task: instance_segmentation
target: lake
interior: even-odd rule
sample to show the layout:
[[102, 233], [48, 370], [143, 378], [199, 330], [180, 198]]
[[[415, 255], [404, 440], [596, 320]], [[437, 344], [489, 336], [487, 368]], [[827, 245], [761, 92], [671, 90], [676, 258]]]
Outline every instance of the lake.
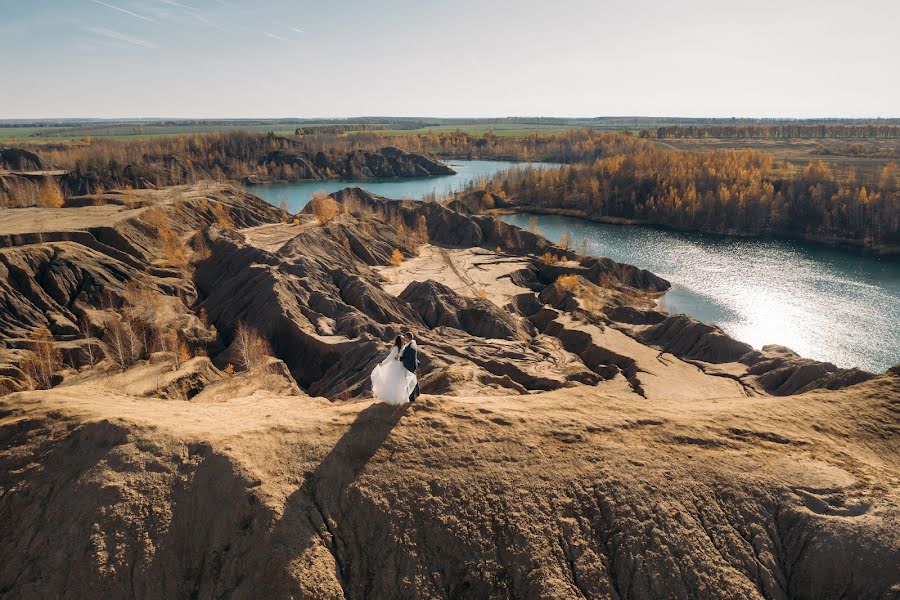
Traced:
[[[661, 308], [669, 312], [687, 314], [722, 327], [729, 334], [758, 348], [774, 342], [789, 347], [803, 356], [828, 361], [845, 368], [853, 366], [880, 372], [900, 361], [900, 261], [868, 255], [861, 251], [781, 240], [762, 240], [684, 233], [649, 227], [600, 224], [574, 218], [536, 215], [542, 234], [556, 242], [565, 231], [587, 240], [589, 252], [645, 268], [669, 280], [674, 285], [661, 301]], [[247, 186], [247, 190], [276, 205], [284, 198], [291, 213], [301, 210], [315, 191], [333, 192], [354, 185], [388, 198], [422, 198], [432, 193], [441, 196], [457, 190], [470, 181], [523, 163], [449, 160], [457, 175], [426, 178], [378, 180], [338, 180]], [[526, 228], [528, 215], [510, 215], [502, 217], [508, 222]], [[537, 168], [555, 166], [547, 163], [534, 163]]]
[[[651, 227], [612, 225], [553, 215], [536, 215], [542, 235], [556, 242], [568, 230], [576, 240], [585, 239], [590, 253], [645, 268], [669, 280], [674, 286], [662, 299], [660, 307], [670, 313], [685, 313], [705, 322], [717, 324], [735, 338], [757, 347], [773, 343], [787, 346], [805, 357], [828, 361], [842, 367], [859, 367], [879, 373], [900, 361], [900, 261], [863, 253], [859, 250], [784, 240], [738, 238], [678, 232]], [[507, 215], [502, 219], [525, 229], [529, 215]]]
[[396, 199], [406, 198], [421, 199], [431, 194], [441, 197], [459, 190], [471, 181], [483, 176], [488, 178], [500, 170], [518, 166], [530, 166], [536, 168], [546, 168], [560, 166], [554, 163], [521, 163], [502, 161], [463, 160], [447, 160], [446, 163], [458, 173], [454, 175], [432, 177], [355, 180], [350, 179], [340, 180], [307, 181], [294, 183], [250, 185], [246, 186], [247, 191], [277, 206], [284, 198], [291, 213], [298, 212], [306, 205], [314, 192], [319, 191], [330, 193], [352, 186], [359, 186], [374, 194]]

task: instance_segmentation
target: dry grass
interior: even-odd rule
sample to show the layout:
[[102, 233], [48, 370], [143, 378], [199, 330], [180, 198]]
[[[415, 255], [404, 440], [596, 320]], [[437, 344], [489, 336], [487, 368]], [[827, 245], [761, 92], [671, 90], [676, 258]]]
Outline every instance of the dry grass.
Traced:
[[310, 201], [310, 205], [313, 213], [320, 224], [324, 225], [336, 218], [339, 213], [339, 206], [333, 199], [322, 192], [316, 192]]
[[236, 229], [236, 225], [228, 209], [222, 203], [215, 203], [212, 210], [215, 221], [221, 227], [228, 229]]
[[544, 263], [551, 265], [559, 263], [563, 258], [555, 254], [549, 253], [551, 252], [547, 252], [543, 254], [541, 258]]
[[43, 207], [56, 208], [62, 207], [64, 203], [64, 197], [59, 185], [55, 179], [51, 178], [46, 178], [40, 186], [38, 196], [38, 205]]
[[402, 264], [404, 259], [403, 255], [400, 250], [395, 248], [392, 252], [391, 257], [391, 263], [393, 267], [398, 267]]
[[577, 293], [581, 291], [582, 287], [581, 278], [577, 275], [571, 274], [569, 275], [562, 275], [557, 278], [556, 285], [563, 290], [570, 292]]

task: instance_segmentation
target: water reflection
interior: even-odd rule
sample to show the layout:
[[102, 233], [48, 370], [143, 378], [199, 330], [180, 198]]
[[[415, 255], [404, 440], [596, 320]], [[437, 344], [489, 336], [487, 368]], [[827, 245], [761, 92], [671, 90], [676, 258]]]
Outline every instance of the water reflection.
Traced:
[[481, 177], [489, 177], [500, 170], [516, 167], [547, 168], [559, 166], [555, 163], [520, 163], [504, 161], [448, 160], [447, 163], [456, 171], [455, 175], [421, 178], [405, 178], [374, 180], [350, 180], [306, 181], [296, 183], [246, 186], [248, 191], [277, 206], [284, 199], [290, 212], [298, 212], [306, 205], [314, 192], [319, 191], [331, 193], [350, 186], [359, 186], [372, 193], [395, 199], [410, 197], [414, 199], [421, 199], [430, 194], [440, 197], [445, 196], [464, 187], [468, 183]]
[[[577, 239], [586, 238], [590, 252], [649, 269], [674, 283], [661, 304], [670, 313], [685, 313], [709, 323], [716, 323], [734, 337], [757, 347], [774, 343], [788, 346], [802, 355], [847, 367], [856, 366], [880, 372], [900, 361], [900, 261], [867, 255], [859, 251], [779, 240], [758, 240], [678, 233], [654, 228], [599, 224], [560, 216], [537, 216], [540, 229], [548, 238], [556, 240], [567, 230]], [[511, 214], [503, 219], [515, 225], [527, 226], [528, 216]]]

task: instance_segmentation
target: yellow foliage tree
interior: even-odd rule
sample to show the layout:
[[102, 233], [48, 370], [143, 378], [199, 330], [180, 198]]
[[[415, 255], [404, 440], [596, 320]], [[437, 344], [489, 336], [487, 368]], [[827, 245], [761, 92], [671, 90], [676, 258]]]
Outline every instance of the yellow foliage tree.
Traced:
[[392, 252], [391, 257], [391, 264], [395, 267], [399, 267], [402, 263], [404, 259], [403, 255], [400, 250], [395, 248]]
[[338, 204], [333, 199], [321, 192], [315, 192], [310, 202], [312, 211], [319, 223], [324, 225], [337, 217], [339, 210]]
[[239, 362], [242, 368], [247, 371], [256, 371], [264, 368], [268, 357], [273, 353], [268, 342], [254, 330], [246, 326], [243, 322], [239, 322], [235, 330], [233, 343], [235, 352]]
[[64, 197], [60, 187], [56, 180], [51, 178], [46, 178], [39, 188], [38, 195], [38, 202], [39, 206], [53, 208], [59, 208], [63, 206], [64, 202]]
[[33, 387], [40, 389], [49, 389], [53, 383], [53, 375], [62, 367], [62, 354], [55, 345], [53, 336], [47, 327], [39, 326], [33, 330], [29, 337], [30, 352], [22, 364], [25, 371], [32, 383]]
[[556, 282], [557, 286], [563, 290], [571, 292], [576, 292], [580, 290], [581, 284], [579, 276], [574, 274], [567, 275], [562, 275], [558, 277]]

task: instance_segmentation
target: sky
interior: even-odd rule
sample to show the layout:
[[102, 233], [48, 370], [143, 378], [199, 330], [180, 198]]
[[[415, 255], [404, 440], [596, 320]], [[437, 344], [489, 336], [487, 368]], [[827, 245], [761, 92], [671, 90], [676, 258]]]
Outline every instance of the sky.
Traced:
[[369, 115], [454, 117], [534, 116], [835, 117], [900, 117], [900, 0], [746, 0], [453, 0], [298, 0], [0, 0], [0, 119], [63, 118], [268, 118], [285, 117], [330, 118]]

